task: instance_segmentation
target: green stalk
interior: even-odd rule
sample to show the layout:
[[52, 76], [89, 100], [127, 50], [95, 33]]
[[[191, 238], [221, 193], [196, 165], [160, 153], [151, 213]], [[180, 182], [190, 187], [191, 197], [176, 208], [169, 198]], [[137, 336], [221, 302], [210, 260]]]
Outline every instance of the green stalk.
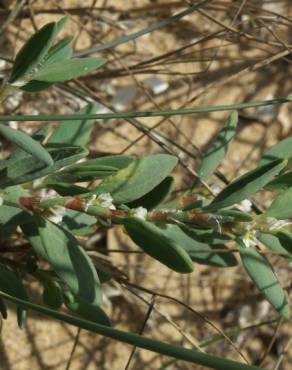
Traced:
[[79, 114], [37, 115], [3, 115], [0, 117], [0, 121], [59, 121], [82, 120], [100, 120], [121, 119], [132, 118], [173, 116], [180, 115], [189, 115], [197, 113], [205, 113], [235, 110], [249, 108], [257, 108], [265, 106], [276, 105], [292, 102], [292, 95], [285, 97], [269, 100], [265, 100], [245, 103], [199, 107], [188, 108], [173, 110], [148, 111], [136, 112], [121, 112], [113, 113], [91, 114]]
[[226, 359], [211, 355], [191, 349], [188, 349], [160, 341], [147, 338], [128, 332], [123, 331], [75, 317], [59, 312], [53, 310], [43, 306], [35, 304], [7, 294], [1, 291], [0, 292], [0, 297], [8, 300], [20, 305], [25, 309], [29, 309], [54, 318], [55, 319], [101, 335], [107, 337], [141, 348], [189, 362], [218, 370], [258, 370], [263, 368]]

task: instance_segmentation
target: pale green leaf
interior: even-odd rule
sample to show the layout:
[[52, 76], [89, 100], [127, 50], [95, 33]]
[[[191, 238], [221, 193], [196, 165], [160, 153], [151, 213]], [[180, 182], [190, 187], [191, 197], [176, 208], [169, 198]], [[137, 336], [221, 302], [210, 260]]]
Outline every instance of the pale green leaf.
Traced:
[[257, 287], [269, 302], [280, 315], [289, 320], [289, 307], [286, 296], [277, 277], [274, 272], [270, 264], [267, 259], [254, 248], [250, 247], [250, 248], [239, 247], [240, 254], [243, 266], [250, 277]]
[[49, 49], [53, 41], [56, 34], [57, 28], [56, 23], [52, 22], [45, 25], [26, 42], [20, 50], [17, 55], [14, 62], [10, 78], [9, 79], [9, 83], [14, 83], [19, 80], [31, 79], [39, 65], [41, 63]]
[[238, 178], [225, 187], [215, 198], [208, 206], [203, 209], [206, 211], [214, 211], [231, 206], [236, 203], [238, 203], [252, 195], [263, 188], [266, 184], [286, 166], [287, 162], [286, 160], [278, 159], [274, 161], [269, 163], [268, 163], [249, 172]]
[[292, 217], [292, 188], [289, 188], [289, 189], [283, 192], [279, 195], [277, 197], [272, 203], [265, 213], [265, 215], [269, 217], [273, 217], [277, 219], [286, 219]]
[[97, 187], [91, 192], [97, 194], [106, 193], [110, 193], [116, 203], [128, 203], [141, 197], [148, 193], [164, 180], [174, 168], [177, 163], [177, 159], [176, 157], [164, 154], [159, 154], [155, 155], [151, 155], [134, 161], [127, 167], [108, 177]]
[[35, 218], [38, 224], [38, 230], [45, 252], [48, 262], [50, 262], [56, 273], [68, 286], [72, 292], [86, 301], [95, 304], [101, 304], [101, 295], [100, 284], [95, 267], [86, 253], [79, 243], [69, 231], [39, 216]]
[[193, 271], [193, 265], [192, 261], [184, 249], [176, 241], [171, 239], [163, 230], [154, 224], [138, 218], [128, 218], [122, 221], [123, 224], [128, 234], [133, 241], [149, 255], [175, 271], [183, 273], [189, 273]]
[[[48, 143], [60, 143], [76, 145], [84, 146], [88, 143], [94, 124], [95, 120], [86, 120], [80, 119], [82, 120], [77, 120], [71, 121], [61, 122], [55, 130], [49, 139]], [[93, 103], [89, 103], [83, 108], [78, 112], [76, 113], [76, 117], [79, 114], [91, 114], [96, 112], [97, 105]]]
[[44, 162], [47, 166], [53, 165], [53, 160], [51, 156], [48, 152], [39, 142], [35, 140], [25, 133], [18, 130], [13, 129], [6, 125], [0, 124], [0, 134], [26, 152], [30, 154], [34, 157], [40, 161]]
[[201, 163], [198, 173], [200, 177], [205, 178], [211, 176], [218, 166], [226, 154], [228, 149], [228, 145], [233, 138], [236, 132], [236, 128], [238, 120], [238, 114], [236, 110], [230, 114], [224, 126], [217, 136], [207, 152], [204, 156]]
[[274, 179], [265, 186], [265, 189], [273, 191], [277, 191], [277, 192], [285, 190], [292, 187], [292, 171], [281, 174]]
[[260, 161], [259, 160], [259, 165], [261, 166], [275, 160], [276, 159], [288, 159], [292, 158], [292, 137], [289, 137], [285, 139], [276, 144], [267, 150], [263, 155]]
[[[231, 267], [237, 265], [237, 261], [232, 252], [228, 252], [228, 249], [221, 242], [217, 241], [213, 244], [200, 242], [192, 237], [196, 237], [195, 232], [189, 230], [188, 235], [184, 232], [176, 225], [165, 225], [160, 227], [164, 232], [166, 236], [185, 250], [189, 255], [194, 262], [204, 265], [219, 267]], [[219, 253], [212, 250], [216, 249], [225, 250], [227, 253]]]
[[100, 67], [106, 63], [106, 60], [99, 58], [82, 58], [78, 59], [73, 59], [65, 60], [60, 63], [59, 62], [50, 64], [43, 67], [34, 75], [33, 79], [38, 81], [53, 82], [60, 82], [67, 81], [72, 79], [77, 78], [90, 72]]

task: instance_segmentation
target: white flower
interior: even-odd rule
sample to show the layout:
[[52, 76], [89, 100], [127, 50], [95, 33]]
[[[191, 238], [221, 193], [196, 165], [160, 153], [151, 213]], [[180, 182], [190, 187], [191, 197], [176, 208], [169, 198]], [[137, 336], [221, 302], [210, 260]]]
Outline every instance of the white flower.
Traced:
[[87, 200], [84, 206], [84, 211], [87, 212], [89, 207], [92, 206], [93, 203], [96, 199], [97, 198], [95, 194], [88, 200]]
[[257, 235], [257, 231], [255, 230], [249, 230], [245, 235], [242, 240], [244, 244], [247, 248], [249, 248], [257, 245], [257, 241], [256, 237]]
[[132, 215], [137, 218], [144, 220], [146, 220], [147, 214], [147, 209], [141, 206], [132, 210]]
[[97, 201], [98, 201], [100, 206], [104, 208], [108, 208], [112, 210], [115, 210], [116, 208], [114, 204], [113, 203], [113, 199], [110, 193], [102, 193], [97, 197]]
[[285, 220], [281, 220], [271, 219], [273, 220], [269, 222], [271, 223], [270, 230], [281, 228], [292, 225], [292, 221]]
[[64, 215], [65, 217], [66, 212], [66, 208], [59, 206], [57, 206], [51, 209], [52, 215], [51, 215], [47, 218], [52, 222], [58, 224], [62, 222]]
[[252, 208], [252, 202], [251, 204], [250, 200], [246, 199], [244, 200], [240, 203], [240, 206], [242, 207], [240, 207], [242, 211], [247, 212], [251, 212]]

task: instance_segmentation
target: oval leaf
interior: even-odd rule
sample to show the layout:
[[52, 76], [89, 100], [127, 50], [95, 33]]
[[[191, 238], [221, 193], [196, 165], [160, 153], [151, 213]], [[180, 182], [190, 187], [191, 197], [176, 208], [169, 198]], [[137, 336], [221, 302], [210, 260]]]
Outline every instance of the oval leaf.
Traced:
[[259, 163], [260, 166], [264, 165], [275, 160], [276, 159], [288, 159], [292, 158], [292, 137], [288, 137], [270, 148], [264, 153]]
[[131, 208], [135, 208], [141, 206], [147, 209], [148, 210], [150, 210], [156, 207], [161, 204], [170, 193], [173, 187], [174, 182], [174, 178], [172, 176], [168, 176], [158, 185], [152, 190], [148, 193], [142, 197], [134, 201], [127, 204], [127, 206]]
[[49, 82], [61, 82], [70, 80], [81, 76], [87, 74], [93, 70], [100, 67], [106, 63], [106, 60], [99, 58], [81, 58], [79, 59], [75, 59], [65, 60], [61, 63], [54, 63], [50, 64], [39, 70], [40, 71], [33, 76], [34, 80]]
[[50, 154], [54, 162], [52, 166], [48, 166], [31, 156], [26, 156], [19, 159], [15, 158], [0, 162], [0, 186], [1, 188], [29, 182], [47, 175], [54, 172], [58, 169], [74, 163], [88, 154], [88, 151], [78, 146], [67, 145], [63, 144], [51, 144], [46, 146], [46, 148]]
[[292, 172], [288, 172], [278, 176], [273, 180], [266, 185], [265, 188], [265, 189], [273, 191], [283, 191], [288, 189], [292, 187]]
[[21, 131], [13, 129], [8, 126], [1, 124], [0, 127], [0, 134], [26, 152], [30, 154], [37, 159], [43, 162], [49, 166], [53, 164], [53, 160], [51, 156], [48, 152], [40, 143]]
[[117, 155], [115, 156], [108, 156], [85, 161], [79, 164], [74, 165], [70, 166], [63, 170], [53, 175], [47, 177], [46, 183], [65, 182], [72, 183], [76, 182], [91, 181], [97, 179], [102, 179], [107, 177], [115, 173], [120, 169], [127, 167], [129, 164], [135, 160], [135, 158], [131, 156], [121, 155]]
[[212, 175], [226, 154], [228, 149], [228, 145], [233, 138], [236, 132], [236, 128], [238, 121], [238, 114], [236, 110], [230, 114], [224, 126], [217, 136], [207, 152], [204, 156], [201, 163], [200, 167], [198, 171], [199, 177], [206, 178]]
[[174, 168], [177, 163], [177, 158], [173, 156], [164, 154], [159, 154], [155, 155], [152, 155], [133, 161], [130, 165], [113, 175], [108, 177], [97, 187], [91, 192], [95, 194], [110, 193], [116, 203], [128, 203], [141, 197], [148, 193], [164, 180]]
[[90, 304], [84, 301], [77, 297], [72, 296], [68, 297], [68, 292], [66, 295], [67, 300], [66, 301], [66, 305], [69, 310], [73, 312], [79, 316], [84, 318], [89, 321], [97, 323], [103, 325], [107, 326], [111, 326], [111, 322], [109, 318], [106, 314], [99, 306]]
[[278, 173], [286, 166], [287, 162], [286, 160], [278, 159], [274, 161], [262, 166], [257, 168], [238, 178], [223, 189], [208, 206], [203, 209], [206, 211], [213, 211], [228, 207], [236, 203], [238, 203], [260, 190]]
[[[216, 242], [212, 245], [200, 242], [192, 238], [193, 233], [189, 231], [188, 235], [181, 230], [178, 226], [174, 225], [167, 225], [162, 227], [165, 234], [172, 240], [182, 247], [189, 255], [194, 262], [204, 265], [219, 267], [231, 267], [237, 265], [237, 261], [232, 252], [228, 253], [228, 249], [221, 243]], [[226, 253], [218, 253], [211, 251], [214, 249], [222, 249], [226, 250]]]
[[69, 45], [72, 41], [74, 37], [69, 35], [70, 36], [66, 36], [50, 48], [46, 56], [45, 55], [44, 65], [47, 65], [58, 62], [62, 62], [63, 60], [71, 58], [72, 54], [72, 49]]
[[272, 203], [271, 205], [265, 213], [265, 215], [269, 217], [273, 217], [277, 219], [286, 219], [292, 217], [292, 188], [289, 188], [289, 189], [280, 194]]
[[34, 73], [35, 69], [44, 58], [50, 47], [54, 39], [57, 30], [56, 23], [52, 22], [45, 25], [27, 41], [18, 53], [15, 59], [9, 81], [12, 84], [19, 80], [29, 80]]
[[182, 247], [175, 241], [168, 237], [168, 236], [163, 230], [152, 223], [136, 218], [129, 218], [122, 221], [130, 238], [149, 255], [175, 271], [183, 273], [189, 273], [193, 271], [193, 264], [191, 259]]
[[288, 260], [292, 260], [292, 234], [288, 232], [278, 230], [280, 231], [274, 231], [270, 233], [260, 233], [257, 235], [257, 239], [266, 246], [273, 251], [283, 253], [287, 253], [291, 254], [291, 256]]
[[[32, 134], [31, 138], [40, 143], [43, 143], [49, 133], [49, 132], [51, 129], [51, 124], [46, 124]], [[16, 148], [11, 154], [9, 158], [10, 159], [19, 159], [26, 156], [27, 154], [27, 152], [20, 148]]]
[[72, 292], [90, 303], [101, 304], [101, 293], [100, 284], [95, 267], [86, 253], [79, 243], [69, 231], [58, 226], [39, 216], [36, 219], [38, 225], [38, 229], [42, 244], [45, 251], [42, 256], [46, 255], [48, 260], [54, 269], [56, 273], [68, 286]]
[[248, 248], [240, 247], [239, 250], [243, 266], [250, 277], [257, 287], [263, 294], [267, 300], [274, 308], [280, 315], [287, 319], [289, 318], [289, 306], [287, 301], [286, 296], [268, 260], [255, 249], [253, 248]]
[[[28, 300], [28, 297], [24, 287], [21, 281], [12, 270], [8, 270], [8, 269], [0, 265], [0, 290], [14, 297], [18, 298], [22, 300]], [[21, 329], [25, 326], [26, 311], [20, 303], [17, 308], [17, 320], [19, 328]]]
[[59, 284], [55, 281], [49, 281], [47, 280], [44, 286], [43, 295], [43, 300], [45, 304], [52, 308], [57, 309], [61, 307], [63, 303], [63, 293], [61, 288]]
[[[48, 143], [59, 143], [75, 145], [84, 146], [88, 143], [93, 127], [95, 120], [74, 120], [70, 121], [65, 121], [60, 123], [51, 136], [48, 141]], [[78, 114], [91, 114], [96, 113], [97, 105], [93, 103], [89, 103], [83, 108], [79, 112], [75, 113], [78, 118]]]

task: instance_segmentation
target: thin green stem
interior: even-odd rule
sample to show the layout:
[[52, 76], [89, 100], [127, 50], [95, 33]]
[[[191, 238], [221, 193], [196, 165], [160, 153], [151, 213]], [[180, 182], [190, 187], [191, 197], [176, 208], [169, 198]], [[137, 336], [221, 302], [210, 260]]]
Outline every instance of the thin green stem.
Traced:
[[172, 110], [149, 111], [135, 112], [120, 112], [114, 113], [92, 114], [79, 114], [39, 115], [4, 115], [0, 116], [0, 121], [56, 121], [84, 120], [88, 120], [92, 119], [97, 120], [123, 119], [132, 118], [173, 116], [180, 115], [189, 115], [197, 113], [206, 113], [215, 112], [236, 110], [248, 108], [257, 108], [265, 106], [276, 105], [292, 102], [292, 96], [288, 96], [281, 98], [244, 103], [225, 105], [221, 105], [202, 107], [197, 107]]

